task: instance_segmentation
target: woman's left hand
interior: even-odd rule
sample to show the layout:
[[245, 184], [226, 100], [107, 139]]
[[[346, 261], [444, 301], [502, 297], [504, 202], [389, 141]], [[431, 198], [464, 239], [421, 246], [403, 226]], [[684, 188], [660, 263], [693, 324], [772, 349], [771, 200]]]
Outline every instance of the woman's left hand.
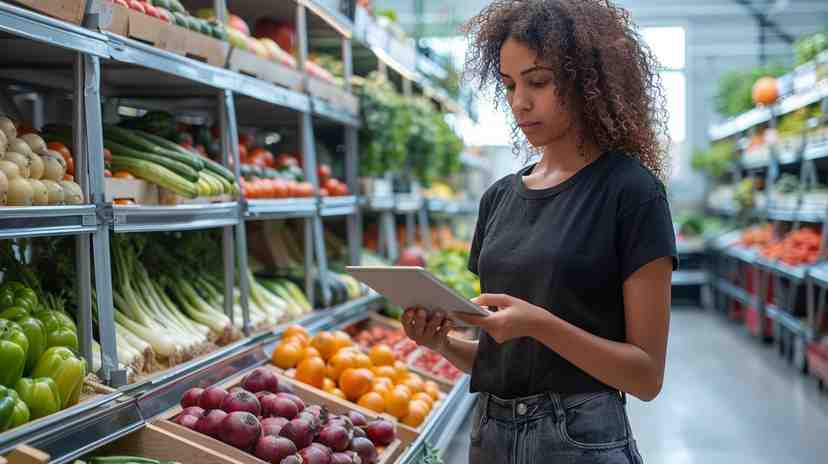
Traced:
[[479, 327], [490, 335], [499, 344], [516, 338], [530, 336], [552, 316], [547, 310], [517, 298], [503, 294], [483, 294], [471, 300], [474, 303], [484, 307], [494, 306], [498, 309], [487, 316], [477, 316], [456, 312], [454, 316], [467, 323]]

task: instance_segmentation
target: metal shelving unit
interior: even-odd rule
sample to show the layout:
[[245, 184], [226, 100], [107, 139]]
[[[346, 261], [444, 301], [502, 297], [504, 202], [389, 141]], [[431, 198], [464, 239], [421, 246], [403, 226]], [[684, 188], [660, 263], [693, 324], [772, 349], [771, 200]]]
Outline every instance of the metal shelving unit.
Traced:
[[[117, 365], [110, 268], [110, 234], [222, 228], [226, 301], [232, 302], [235, 267], [247, 268], [246, 221], [299, 219], [305, 222], [306, 266], [315, 266], [324, 276], [327, 266], [322, 229], [322, 220], [346, 218], [351, 263], [358, 263], [361, 246], [361, 207], [365, 200], [359, 197], [274, 200], [246, 200], [209, 204], [164, 206], [113, 206], [104, 199], [102, 123], [119, 104], [161, 108], [186, 107], [217, 114], [226, 166], [232, 166], [239, 179], [238, 124], [274, 125], [292, 118], [298, 124], [306, 178], [317, 190], [314, 126], [341, 127], [345, 144], [346, 180], [352, 192], [358, 192], [358, 116], [304, 93], [280, 87], [259, 79], [183, 57], [122, 36], [75, 26], [5, 3], [0, 3], [0, 39], [8, 46], [0, 63], [14, 63], [0, 72], [9, 81], [71, 94], [77, 176], [89, 205], [0, 209], [0, 239], [76, 235], [79, 283], [78, 320], [82, 353], [91, 361], [93, 273], [94, 293], [99, 311], [97, 330], [103, 356], [100, 378], [119, 389], [0, 435], [0, 455], [24, 443], [50, 453], [52, 463], [63, 464], [143, 426], [149, 419], [178, 402], [181, 392], [196, 384], [213, 383], [227, 376], [228, 369], [241, 372], [263, 363], [261, 346], [273, 344], [285, 327], [258, 334], [249, 334], [246, 273], [240, 273], [241, 304], [249, 337], [128, 386], [125, 373]], [[412, 63], [402, 60], [398, 44], [375, 42], [376, 35], [358, 34], [353, 21], [313, 0], [291, 2], [270, 2], [264, 7], [296, 21], [300, 52], [299, 69], [303, 71], [309, 45], [325, 40], [336, 40], [345, 64], [345, 93], [350, 93], [352, 38], [368, 46], [385, 66], [392, 64], [411, 77], [445, 108], [462, 111], [456, 103], [431, 88]], [[331, 309], [313, 312], [298, 322], [313, 331], [338, 326], [378, 306], [380, 297], [372, 294]], [[466, 381], [462, 381], [441, 406], [440, 424], [457, 411]], [[386, 211], [402, 214], [427, 214], [421, 202], [397, 201], [392, 197]], [[262, 3], [252, 0], [233, 0], [233, 9], [262, 9]], [[192, 1], [224, 12], [225, 0]], [[445, 208], [445, 214], [467, 213], [466, 208]]]

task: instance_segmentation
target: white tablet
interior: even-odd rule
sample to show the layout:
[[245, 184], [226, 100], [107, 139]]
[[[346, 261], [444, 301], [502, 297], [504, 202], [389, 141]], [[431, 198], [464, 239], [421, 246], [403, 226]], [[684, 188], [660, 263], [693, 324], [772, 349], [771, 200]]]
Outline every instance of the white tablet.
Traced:
[[384, 296], [392, 303], [402, 308], [409, 308], [418, 307], [433, 311], [458, 312], [484, 316], [490, 315], [489, 311], [471, 302], [446, 285], [432, 274], [420, 267], [388, 266], [348, 266], [345, 271]]

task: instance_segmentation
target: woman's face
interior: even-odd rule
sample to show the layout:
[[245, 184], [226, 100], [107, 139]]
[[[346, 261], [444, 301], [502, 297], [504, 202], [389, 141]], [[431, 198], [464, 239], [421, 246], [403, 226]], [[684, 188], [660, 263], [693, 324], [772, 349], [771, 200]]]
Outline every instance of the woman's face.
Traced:
[[500, 52], [500, 74], [506, 93], [507, 99], [518, 125], [531, 144], [536, 147], [543, 147], [551, 144], [570, 133], [573, 127], [573, 119], [557, 92], [552, 69], [538, 60], [537, 54], [524, 44], [510, 37], [503, 45]]

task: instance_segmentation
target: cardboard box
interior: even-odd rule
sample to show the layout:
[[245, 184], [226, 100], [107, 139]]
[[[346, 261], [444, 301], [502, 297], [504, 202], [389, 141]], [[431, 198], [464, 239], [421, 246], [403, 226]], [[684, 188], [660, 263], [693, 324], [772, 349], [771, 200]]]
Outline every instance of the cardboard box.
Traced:
[[313, 77], [309, 77], [307, 91], [313, 96], [329, 102], [331, 105], [344, 110], [352, 114], [358, 114], [359, 110], [359, 99], [353, 95], [348, 93], [342, 88], [334, 84]]
[[85, 0], [15, 0], [15, 2], [31, 9], [62, 20], [72, 23], [76, 25], [80, 25], [84, 19], [86, 2]]
[[[195, 443], [235, 462], [243, 464], [267, 464], [253, 455], [212, 438], [177, 424], [172, 420], [182, 411], [179, 405], [160, 415], [154, 426], [188, 442]], [[371, 420], [382, 416], [371, 411], [352, 404], [302, 383], [290, 379], [279, 373], [279, 369], [274, 366], [266, 365], [265, 368], [273, 369], [279, 377], [279, 383], [284, 382], [293, 386], [297, 396], [301, 398], [309, 405], [319, 405], [336, 414], [345, 414], [350, 411], [357, 410]], [[385, 448], [380, 454], [379, 464], [393, 464], [408, 445], [416, 439], [417, 435], [412, 429], [401, 424], [397, 424], [397, 439]], [[228, 390], [240, 384], [244, 375], [239, 375], [218, 385]], [[187, 462], [202, 462], [195, 459], [188, 459]]]
[[181, 196], [169, 190], [163, 188], [159, 188], [159, 204], [166, 205], [200, 204], [205, 204], [234, 201], [233, 197], [229, 195], [219, 195], [211, 197], [200, 197], [192, 199]]
[[111, 8], [111, 14], [101, 15], [111, 19], [107, 24], [101, 24], [101, 28], [108, 31], [150, 44], [158, 48], [219, 67], [225, 67], [229, 50], [229, 44], [201, 33], [195, 32], [124, 7], [106, 2], [103, 8]]
[[288, 66], [261, 58], [257, 55], [248, 51], [237, 48], [232, 48], [227, 63], [227, 68], [231, 70], [258, 78], [295, 91], [302, 91], [303, 85], [303, 75], [297, 70]]

